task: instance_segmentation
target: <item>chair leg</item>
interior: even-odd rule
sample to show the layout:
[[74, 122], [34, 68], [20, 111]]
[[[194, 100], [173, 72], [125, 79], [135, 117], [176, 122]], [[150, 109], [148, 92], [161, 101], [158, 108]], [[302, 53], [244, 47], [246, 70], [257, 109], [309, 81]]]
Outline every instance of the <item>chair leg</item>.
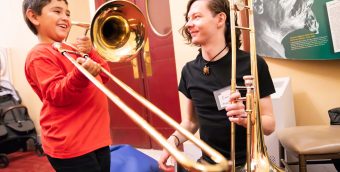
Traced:
[[285, 152], [284, 148], [280, 142], [279, 143], [279, 155], [280, 159], [279, 157], [280, 161], [280, 167], [283, 168], [284, 166], [283, 162], [281, 162], [285, 160]]
[[305, 156], [300, 154], [299, 157], [299, 172], [307, 172], [306, 161]]

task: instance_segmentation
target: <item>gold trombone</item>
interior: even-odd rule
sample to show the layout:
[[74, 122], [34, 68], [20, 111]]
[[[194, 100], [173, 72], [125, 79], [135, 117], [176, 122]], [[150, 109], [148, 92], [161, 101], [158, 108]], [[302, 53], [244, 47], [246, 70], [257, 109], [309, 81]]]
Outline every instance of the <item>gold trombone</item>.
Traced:
[[[254, 172], [283, 172], [284, 170], [275, 165], [269, 158], [264, 141], [263, 132], [261, 122], [260, 110], [259, 105], [259, 87], [258, 82], [257, 59], [256, 52], [255, 33], [253, 11], [253, 0], [245, 0], [247, 1], [246, 5], [242, 0], [237, 0], [236, 4], [234, 0], [229, 0], [230, 14], [231, 37], [232, 43], [232, 66], [231, 89], [232, 94], [237, 89], [247, 89], [246, 98], [240, 98], [246, 101], [247, 125], [247, 149], [246, 164], [242, 166], [241, 171]], [[239, 29], [249, 31], [250, 37], [250, 46], [251, 76], [245, 76], [245, 87], [240, 87], [236, 85], [236, 36], [235, 29]], [[247, 11], [249, 26], [247, 27], [235, 26], [235, 15], [238, 13], [236, 12], [244, 9], [248, 10]], [[231, 151], [232, 171], [235, 172], [235, 125], [233, 122], [231, 125]]]
[[[99, 7], [92, 21], [91, 25], [82, 23], [73, 23], [79, 26], [87, 28], [90, 27], [91, 39], [96, 49], [103, 58], [111, 62], [125, 61], [133, 58], [143, 46], [146, 39], [146, 22], [143, 15], [137, 6], [126, 0], [113, 0], [106, 3]], [[121, 87], [164, 121], [185, 136], [204, 152], [214, 160], [216, 164], [202, 164], [190, 159], [183, 153], [169, 144], [165, 138], [153, 127], [132, 109], [125, 104], [118, 96], [113, 93], [93, 76], [70, 56], [70, 53], [75, 53], [88, 59], [88, 55], [80, 53], [79, 51], [66, 49], [59, 43], [54, 43], [53, 46], [57, 50], [63, 55], [96, 86], [137, 124], [157, 142], [165, 148], [182, 166], [191, 171], [199, 171], [216, 172], [229, 171], [229, 166], [228, 161], [222, 155], [179, 125], [179, 124], [154, 105], [110, 73], [101, 66], [101, 71], [111, 78], [115, 83]]]

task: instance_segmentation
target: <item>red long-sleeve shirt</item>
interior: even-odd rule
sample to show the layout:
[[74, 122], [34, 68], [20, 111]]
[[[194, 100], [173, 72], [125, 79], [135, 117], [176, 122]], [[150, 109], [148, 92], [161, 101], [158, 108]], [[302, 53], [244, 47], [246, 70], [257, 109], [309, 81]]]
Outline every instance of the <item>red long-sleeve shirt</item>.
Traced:
[[[109, 117], [107, 97], [77, 69], [74, 66], [68, 59], [52, 48], [52, 44], [48, 43], [43, 43], [35, 46], [29, 53], [26, 60], [25, 69], [26, 78], [31, 86], [43, 103], [40, 116], [41, 134], [41, 140], [45, 153], [56, 158], [71, 158], [85, 154], [97, 149], [111, 144], [110, 131], [110, 121]], [[108, 70], [108, 64], [93, 50], [88, 54], [93, 60], [101, 64], [104, 68]], [[108, 81], [108, 77], [102, 73], [95, 78], [99, 81], [104, 83]], [[73, 54], [74, 59], [78, 58]]]

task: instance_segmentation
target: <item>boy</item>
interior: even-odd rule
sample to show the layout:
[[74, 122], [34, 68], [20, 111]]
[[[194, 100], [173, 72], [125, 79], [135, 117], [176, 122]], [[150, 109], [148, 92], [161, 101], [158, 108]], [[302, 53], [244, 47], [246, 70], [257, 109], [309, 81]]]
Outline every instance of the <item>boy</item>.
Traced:
[[[89, 171], [94, 172], [106, 172], [110, 171], [110, 153], [109, 146], [111, 143], [109, 128], [110, 123], [106, 95], [100, 91], [77, 69], [73, 66], [71, 62], [52, 47], [53, 43], [63, 41], [69, 33], [71, 25], [70, 18], [70, 13], [67, 0], [23, 0], [23, 13], [25, 21], [33, 33], [37, 36], [39, 43], [31, 49], [27, 57], [25, 65], [25, 72], [27, 80], [35, 92], [41, 100], [43, 104], [40, 116], [41, 134], [41, 139], [44, 151], [47, 155], [49, 161], [53, 167], [58, 172], [85, 172]], [[90, 58], [86, 59], [72, 55], [85, 69], [99, 80], [104, 83], [108, 81], [108, 77], [99, 71], [101, 66], [108, 70], [108, 66], [106, 62], [100, 58], [92, 48], [90, 40], [86, 37], [82, 37], [74, 44], [80, 52], [89, 54]]]

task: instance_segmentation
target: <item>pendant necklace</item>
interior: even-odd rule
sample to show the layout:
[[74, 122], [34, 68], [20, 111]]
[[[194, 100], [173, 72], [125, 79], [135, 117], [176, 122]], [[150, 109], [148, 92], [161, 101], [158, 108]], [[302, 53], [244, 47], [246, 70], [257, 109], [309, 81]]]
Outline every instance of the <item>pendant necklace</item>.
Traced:
[[211, 59], [208, 61], [206, 63], [203, 68], [203, 74], [205, 75], [209, 75], [210, 74], [209, 65], [211, 61], [215, 59], [218, 55], [220, 55], [223, 51], [224, 50], [228, 47], [226, 45], [222, 50]]

